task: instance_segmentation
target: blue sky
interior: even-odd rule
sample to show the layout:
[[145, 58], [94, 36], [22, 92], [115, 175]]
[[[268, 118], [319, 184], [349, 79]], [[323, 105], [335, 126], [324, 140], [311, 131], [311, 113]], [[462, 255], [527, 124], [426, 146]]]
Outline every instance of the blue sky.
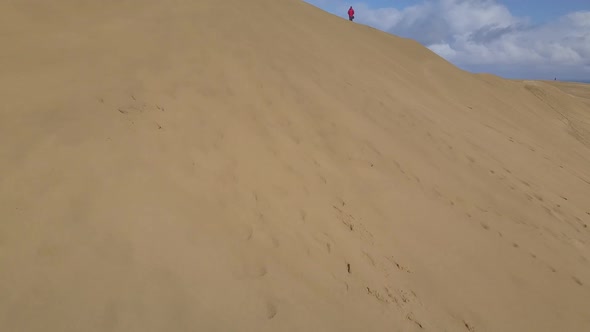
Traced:
[[430, 49], [459, 67], [474, 72], [486, 72], [510, 78], [546, 79], [579, 80], [590, 80], [590, 0], [319, 0], [304, 0], [333, 14], [345, 17], [348, 7], [352, 5], [355, 10], [355, 23], [368, 25], [401, 36], [415, 39]]

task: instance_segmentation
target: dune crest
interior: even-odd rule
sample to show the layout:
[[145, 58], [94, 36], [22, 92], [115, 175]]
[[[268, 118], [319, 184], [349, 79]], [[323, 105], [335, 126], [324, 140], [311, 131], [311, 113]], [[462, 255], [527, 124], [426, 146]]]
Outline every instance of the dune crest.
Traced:
[[412, 40], [396, 37], [324, 12], [299, 0], [50, 1], [11, 0], [0, 3], [3, 54], [0, 58], [0, 89], [3, 93], [0, 116], [0, 331], [17, 331], [581, 331], [590, 330], [590, 105], [588, 86], [555, 82], [517, 81], [464, 72]]

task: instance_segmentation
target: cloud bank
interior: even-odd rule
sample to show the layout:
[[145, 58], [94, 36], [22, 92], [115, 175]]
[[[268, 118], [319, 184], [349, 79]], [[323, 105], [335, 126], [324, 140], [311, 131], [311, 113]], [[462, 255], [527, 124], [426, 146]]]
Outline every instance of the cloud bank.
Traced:
[[[372, 8], [364, 2], [352, 3], [356, 13], [357, 21], [400, 36], [415, 39], [447, 60], [464, 69], [481, 72], [485, 71], [508, 77], [539, 78], [590, 79], [590, 11], [575, 12], [540, 25], [534, 24], [527, 18], [514, 16], [507, 7], [494, 0], [424, 0], [413, 6], [401, 9], [391, 8]], [[311, 3], [339, 15], [346, 12], [350, 4], [339, 0], [307, 0]]]

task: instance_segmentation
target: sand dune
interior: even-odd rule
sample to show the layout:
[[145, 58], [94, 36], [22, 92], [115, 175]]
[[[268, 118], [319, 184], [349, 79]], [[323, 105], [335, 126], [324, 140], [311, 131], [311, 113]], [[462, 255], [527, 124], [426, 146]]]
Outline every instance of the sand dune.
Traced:
[[1, 46], [0, 174], [0, 331], [590, 331], [590, 103], [581, 95], [588, 86], [531, 81], [515, 81], [463, 72], [412, 40], [402, 39], [328, 14], [298, 0], [51, 1], [11, 0], [0, 3]]
[[590, 99], [590, 85], [588, 84], [573, 82], [552, 81], [548, 81], [544, 83], [552, 85], [573, 96], [579, 97], [585, 99]]

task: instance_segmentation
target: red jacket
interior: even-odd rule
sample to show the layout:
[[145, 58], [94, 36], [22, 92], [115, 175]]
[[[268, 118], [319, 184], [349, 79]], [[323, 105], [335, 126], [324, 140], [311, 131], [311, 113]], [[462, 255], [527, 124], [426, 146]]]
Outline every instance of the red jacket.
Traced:
[[349, 8], [348, 13], [349, 17], [355, 16], [354, 15], [354, 10], [351, 6], [350, 9]]

